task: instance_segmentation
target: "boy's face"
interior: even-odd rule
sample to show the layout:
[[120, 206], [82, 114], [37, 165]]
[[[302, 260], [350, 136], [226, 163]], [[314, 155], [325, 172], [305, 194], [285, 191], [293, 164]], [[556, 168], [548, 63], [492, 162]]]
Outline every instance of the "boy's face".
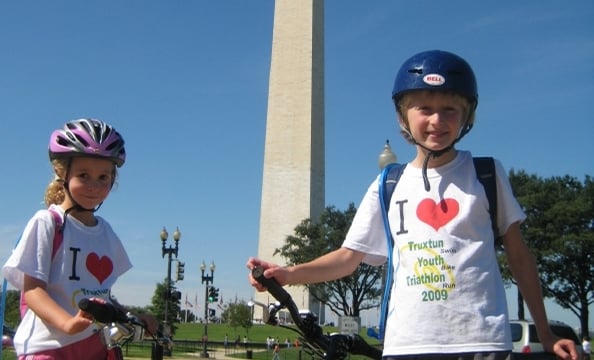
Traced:
[[464, 98], [451, 94], [440, 92], [419, 91], [407, 94], [403, 100], [405, 119], [400, 120], [407, 122], [408, 128], [412, 136], [417, 143], [433, 151], [439, 151], [451, 145], [457, 138], [466, 120], [468, 105]]

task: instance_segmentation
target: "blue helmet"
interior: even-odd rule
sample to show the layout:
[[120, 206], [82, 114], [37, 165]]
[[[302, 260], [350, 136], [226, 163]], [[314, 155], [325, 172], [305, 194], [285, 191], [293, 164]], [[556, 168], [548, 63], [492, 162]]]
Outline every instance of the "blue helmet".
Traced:
[[419, 53], [406, 60], [401, 67], [396, 76], [392, 96], [396, 105], [405, 93], [417, 90], [433, 90], [451, 92], [463, 96], [471, 102], [473, 110], [478, 105], [478, 96], [476, 80], [473, 70], [465, 60], [458, 56], [449, 52], [437, 50], [432, 50]]

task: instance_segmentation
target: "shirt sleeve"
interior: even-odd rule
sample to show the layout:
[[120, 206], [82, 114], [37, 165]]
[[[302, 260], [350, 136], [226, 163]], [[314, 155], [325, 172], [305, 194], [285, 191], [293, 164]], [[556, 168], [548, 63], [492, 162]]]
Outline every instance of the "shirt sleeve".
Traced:
[[369, 187], [360, 204], [342, 246], [357, 251], [365, 253], [366, 255], [363, 260], [366, 264], [377, 266], [384, 264], [387, 257], [387, 239], [385, 233], [379, 200], [378, 177]]
[[48, 281], [51, 262], [52, 244], [55, 231], [53, 218], [47, 210], [40, 210], [30, 219], [23, 232], [15, 248], [7, 261], [2, 268], [2, 274], [7, 281], [17, 289], [22, 290], [24, 274], [46, 282]]

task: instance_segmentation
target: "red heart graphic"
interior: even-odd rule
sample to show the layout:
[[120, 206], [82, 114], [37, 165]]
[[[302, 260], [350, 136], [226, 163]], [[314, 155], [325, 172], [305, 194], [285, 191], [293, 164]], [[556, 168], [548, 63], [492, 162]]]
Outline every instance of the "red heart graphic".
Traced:
[[437, 231], [443, 226], [445, 225], [457, 215], [459, 211], [459, 203], [454, 199], [444, 199], [437, 205], [433, 199], [424, 199], [419, 204], [417, 211], [417, 215], [420, 220], [434, 228]]
[[92, 253], [87, 256], [86, 262], [86, 266], [90, 273], [102, 284], [105, 279], [109, 277], [113, 270], [113, 264], [110, 258], [106, 256], [100, 257], [96, 253]]

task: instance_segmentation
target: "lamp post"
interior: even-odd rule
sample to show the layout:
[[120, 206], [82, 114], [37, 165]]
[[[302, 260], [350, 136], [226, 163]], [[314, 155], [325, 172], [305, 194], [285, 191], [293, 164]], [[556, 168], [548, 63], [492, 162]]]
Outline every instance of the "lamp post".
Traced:
[[181, 233], [177, 226], [173, 235], [173, 239], [175, 243], [175, 246], [165, 246], [168, 238], [168, 232], [164, 226], [160, 233], [160, 238], [162, 242], [162, 257], [168, 256], [167, 269], [167, 280], [165, 296], [164, 321], [163, 319], [164, 326], [168, 326], [168, 307], [171, 294], [171, 270], [172, 256], [173, 254], [177, 260], [178, 250], [178, 244], [181, 237]]
[[209, 356], [207, 349], [208, 335], [208, 302], [209, 284], [213, 283], [214, 276], [214, 272], [216, 267], [213, 260], [209, 267], [210, 271], [210, 275], [205, 275], [205, 271], [207, 267], [204, 260], [200, 266], [202, 284], [206, 283], [205, 290], [204, 312], [205, 320], [203, 340], [203, 351], [200, 357], [208, 358]]
[[380, 170], [382, 170], [388, 165], [397, 162], [397, 158], [392, 149], [389, 143], [389, 140], [386, 140], [386, 143], [382, 152], [379, 156], [378, 159], [378, 163]]

